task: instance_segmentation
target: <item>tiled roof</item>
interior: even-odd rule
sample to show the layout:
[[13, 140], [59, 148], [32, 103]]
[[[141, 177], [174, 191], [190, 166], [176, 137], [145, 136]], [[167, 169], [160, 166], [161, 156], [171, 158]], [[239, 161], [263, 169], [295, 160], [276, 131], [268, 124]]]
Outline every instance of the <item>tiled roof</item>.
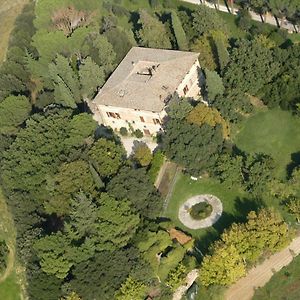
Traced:
[[128, 53], [116, 69], [109, 78], [93, 101], [96, 104], [106, 105], [143, 110], [160, 112], [165, 106], [164, 100], [171, 94], [174, 93], [177, 88], [198, 58], [198, 53], [180, 51], [156, 49], [149, 48], [133, 47]]

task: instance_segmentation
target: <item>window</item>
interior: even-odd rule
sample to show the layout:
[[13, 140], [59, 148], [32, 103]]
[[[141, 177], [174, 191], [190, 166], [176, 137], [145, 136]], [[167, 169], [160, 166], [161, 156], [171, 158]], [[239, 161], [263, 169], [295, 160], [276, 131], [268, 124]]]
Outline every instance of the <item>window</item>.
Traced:
[[106, 113], [108, 117], [110, 117], [118, 119], [122, 119], [121, 118], [119, 113], [107, 112]]
[[153, 118], [153, 122], [156, 126], [156, 124], [161, 124], [160, 120], [155, 118], [154, 120]]
[[183, 90], [185, 96], [186, 94], [187, 93], [189, 89], [187, 85], [186, 84]]
[[140, 120], [141, 122], [145, 122], [144, 117], [140, 116]]
[[110, 112], [106, 112], [108, 116], [109, 117], [116, 118], [116, 117], [115, 113]]
[[150, 135], [150, 131], [147, 129], [145, 129], [143, 130], [145, 135]]

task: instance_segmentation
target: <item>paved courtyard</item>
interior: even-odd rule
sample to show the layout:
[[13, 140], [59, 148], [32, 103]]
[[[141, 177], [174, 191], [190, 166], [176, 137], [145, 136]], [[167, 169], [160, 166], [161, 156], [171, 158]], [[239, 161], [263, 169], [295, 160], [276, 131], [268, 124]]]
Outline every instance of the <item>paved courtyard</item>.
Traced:
[[[182, 224], [191, 229], [197, 229], [206, 228], [211, 226], [218, 221], [222, 214], [223, 208], [222, 202], [214, 195], [206, 194], [198, 195], [190, 198], [181, 205], [178, 213], [178, 217]], [[205, 202], [211, 205], [213, 209], [211, 215], [204, 219], [200, 220], [196, 220], [191, 217], [190, 213], [190, 209], [196, 204], [200, 203]]]

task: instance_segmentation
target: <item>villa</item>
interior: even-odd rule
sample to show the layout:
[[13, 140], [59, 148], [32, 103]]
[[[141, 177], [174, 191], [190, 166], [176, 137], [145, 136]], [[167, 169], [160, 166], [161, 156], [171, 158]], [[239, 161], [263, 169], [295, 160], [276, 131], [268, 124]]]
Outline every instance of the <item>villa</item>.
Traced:
[[179, 96], [192, 97], [197, 98], [200, 93], [199, 80], [199, 74], [200, 66], [198, 60], [199, 53], [169, 50], [133, 47], [128, 53], [107, 81], [94, 99], [88, 103], [90, 108], [94, 115], [94, 119], [99, 123], [117, 130], [123, 127], [134, 130], [139, 129], [147, 136], [154, 135], [161, 130], [162, 119], [167, 115], [165, 109], [172, 95], [176, 92]]

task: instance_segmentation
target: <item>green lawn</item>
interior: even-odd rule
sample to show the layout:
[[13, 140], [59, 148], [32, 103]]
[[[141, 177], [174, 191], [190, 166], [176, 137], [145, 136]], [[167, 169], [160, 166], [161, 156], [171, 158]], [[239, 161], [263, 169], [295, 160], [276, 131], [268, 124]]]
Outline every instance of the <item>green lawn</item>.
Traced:
[[274, 275], [271, 279], [264, 287], [257, 290], [254, 296], [253, 300], [270, 300], [268, 299], [277, 300], [296, 300], [300, 299], [300, 256], [297, 256], [292, 263], [285, 267], [279, 272]]
[[234, 138], [235, 143], [241, 150], [252, 153], [257, 152], [262, 152], [271, 155], [275, 160], [277, 168], [276, 173], [280, 178], [286, 175], [287, 166], [292, 162], [292, 155], [294, 160], [298, 161], [300, 148], [300, 118], [295, 117], [289, 112], [277, 109], [261, 112], [260, 112], [247, 119], [242, 123], [239, 133]]
[[[170, 218], [176, 226], [189, 233], [198, 240], [198, 246], [202, 251], [206, 251], [207, 248], [212, 241], [218, 238], [219, 234], [234, 221], [243, 221], [250, 210], [257, 208], [257, 203], [251, 200], [245, 192], [235, 189], [229, 190], [226, 186], [211, 178], [203, 179], [196, 181], [191, 180], [189, 176], [180, 174], [171, 197], [167, 208], [163, 216]], [[185, 227], [178, 219], [178, 210], [181, 204], [185, 202], [190, 197], [199, 194], [206, 194], [204, 193], [212, 194], [218, 197], [223, 202], [223, 212], [222, 216], [214, 226], [208, 229], [192, 230]]]
[[20, 300], [20, 288], [18, 284], [17, 285], [17, 281], [15, 273], [12, 273], [4, 282], [0, 283], [0, 299], [7, 300]]

